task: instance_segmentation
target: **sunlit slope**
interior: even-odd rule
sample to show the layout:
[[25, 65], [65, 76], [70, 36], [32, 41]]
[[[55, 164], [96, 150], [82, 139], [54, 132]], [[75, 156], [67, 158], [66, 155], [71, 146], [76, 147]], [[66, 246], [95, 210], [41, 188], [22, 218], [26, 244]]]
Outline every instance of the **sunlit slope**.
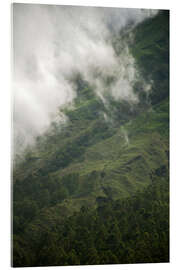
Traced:
[[[60, 168], [54, 166], [52, 169], [49, 164], [51, 161], [45, 159], [47, 151], [37, 152], [36, 156], [32, 154], [30, 160], [23, 163], [24, 168], [29, 168], [21, 172], [22, 168], [17, 173], [18, 180], [15, 185], [15, 199], [20, 196], [22, 202], [23, 197], [31, 201], [36, 201], [40, 207], [47, 207], [60, 203], [67, 207], [66, 212], [79, 209], [82, 205], [96, 206], [96, 201], [100, 197], [117, 199], [128, 196], [136, 191], [141, 189], [150, 184], [152, 175], [160, 170], [167, 170], [168, 162], [168, 102], [164, 101], [152, 110], [144, 112], [135, 119], [118, 128], [114, 129], [114, 135], [108, 138], [97, 139], [97, 143], [91, 144], [84, 146], [82, 153], [74, 159], [67, 160], [67, 165], [63, 163]], [[61, 150], [57, 147], [51, 155], [56, 157]], [[87, 136], [93, 131], [89, 126], [86, 130]], [[23, 188], [23, 193], [18, 191]], [[77, 143], [76, 147], [80, 146]]]
[[[52, 175], [59, 179], [64, 178], [68, 180], [68, 176], [76, 172], [78, 179], [77, 185], [74, 187], [72, 199], [75, 205], [77, 199], [79, 204], [80, 196], [84, 199], [88, 196], [87, 200], [93, 200], [93, 205], [98, 196], [109, 197], [116, 199], [127, 196], [151, 183], [152, 174], [157, 172], [161, 168], [167, 170], [168, 162], [168, 139], [167, 135], [168, 131], [168, 105], [166, 100], [158, 111], [152, 111], [144, 113], [135, 120], [127, 123], [124, 127], [120, 127], [113, 136], [102, 141], [88, 148], [82, 157], [81, 162], [77, 161], [62, 170], [57, 171]], [[127, 130], [129, 142], [126, 141], [124, 133], [124, 128]]]

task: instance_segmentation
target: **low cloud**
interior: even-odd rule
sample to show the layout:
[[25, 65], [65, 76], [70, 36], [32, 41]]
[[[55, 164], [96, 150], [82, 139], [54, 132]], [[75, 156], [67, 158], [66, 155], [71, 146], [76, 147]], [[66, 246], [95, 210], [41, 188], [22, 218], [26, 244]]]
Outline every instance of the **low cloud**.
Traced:
[[[132, 90], [132, 83], [135, 78], [137, 72], [134, 67], [134, 60], [128, 50], [128, 46], [124, 47], [118, 58], [115, 52], [111, 40], [112, 34], [117, 34], [124, 27], [130, 23], [134, 25], [148, 17], [156, 13], [156, 11], [135, 9], [103, 8], [60, 6], [47, 5], [19, 4], [13, 4], [13, 50], [14, 64], [13, 77], [14, 109], [14, 129], [15, 145], [16, 151], [22, 146], [32, 142], [35, 136], [42, 133], [48, 126], [57, 113], [59, 107], [72, 102], [76, 94], [72, 85], [67, 78], [75, 71], [80, 72], [87, 81], [94, 86], [96, 92], [104, 101], [104, 93], [107, 89], [102, 79], [106, 76], [111, 76], [115, 77], [114, 84], [108, 89], [114, 98], [121, 99], [137, 100]], [[102, 75], [97, 76], [98, 73]]]

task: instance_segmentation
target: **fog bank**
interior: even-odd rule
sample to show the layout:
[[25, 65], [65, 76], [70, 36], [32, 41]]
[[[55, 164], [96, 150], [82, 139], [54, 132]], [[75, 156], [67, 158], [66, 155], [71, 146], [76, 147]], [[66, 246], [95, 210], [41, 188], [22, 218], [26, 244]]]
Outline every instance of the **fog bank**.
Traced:
[[32, 141], [35, 136], [41, 134], [48, 126], [52, 120], [57, 115], [58, 107], [71, 103], [76, 95], [73, 85], [68, 80], [69, 76], [75, 72], [80, 72], [87, 81], [94, 86], [96, 92], [104, 101], [104, 93], [107, 89], [102, 79], [106, 76], [111, 76], [115, 77], [114, 84], [108, 88], [114, 98], [121, 99], [127, 99], [135, 102], [137, 98], [132, 91], [132, 84], [137, 74], [134, 65], [134, 59], [129, 53], [128, 44], [123, 47], [118, 58], [115, 52], [111, 40], [113, 35], [118, 34], [121, 29], [129, 24], [135, 25], [150, 16], [156, 13], [156, 11], [135, 9], [105, 8], [80, 7], [28, 4], [13, 4], [13, 70], [14, 120], [15, 153]]

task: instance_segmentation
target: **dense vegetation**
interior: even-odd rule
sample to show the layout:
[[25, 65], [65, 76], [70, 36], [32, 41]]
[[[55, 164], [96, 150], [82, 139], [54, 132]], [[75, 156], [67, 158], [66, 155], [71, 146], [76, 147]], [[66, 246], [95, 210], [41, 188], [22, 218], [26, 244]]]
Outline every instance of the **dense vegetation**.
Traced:
[[[133, 29], [134, 37], [131, 48], [141, 78], [152, 85], [150, 92], [144, 91], [140, 78], [134, 83], [134, 90], [139, 96], [140, 103], [134, 105], [122, 100], [118, 101], [107, 95], [108, 108], [94, 92], [93, 86], [89, 85], [80, 74], [76, 74], [71, 79], [76, 88], [77, 95], [72, 108], [64, 108], [63, 112], [68, 117], [68, 121], [64, 126], [58, 122], [54, 122], [46, 134], [37, 138], [35, 146], [26, 150], [23, 160], [18, 162], [15, 166], [13, 174], [13, 266], [35, 266], [124, 263], [161, 262], [169, 262], [169, 165], [169, 67], [168, 58], [169, 52], [168, 11], [162, 11], [156, 16], [143, 22]], [[106, 78], [108, 86], [112, 78]], [[120, 41], [117, 36], [116, 43]]]
[[[152, 104], [158, 103], [163, 99], [169, 96], [169, 11], [160, 11], [159, 15], [147, 20], [143, 23], [143, 27], [140, 25], [136, 28], [135, 33], [135, 38], [134, 43], [132, 48], [132, 52], [137, 62], [138, 67], [143, 77], [148, 81], [153, 81], [153, 87], [150, 94], [150, 99]], [[142, 37], [146, 36], [146, 38]]]

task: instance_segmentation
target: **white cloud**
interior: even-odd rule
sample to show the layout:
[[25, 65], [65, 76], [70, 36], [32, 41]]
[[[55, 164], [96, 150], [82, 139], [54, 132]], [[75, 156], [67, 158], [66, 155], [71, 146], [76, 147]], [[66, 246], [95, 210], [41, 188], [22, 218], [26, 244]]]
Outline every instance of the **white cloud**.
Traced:
[[103, 8], [74, 7], [43, 5], [21, 4], [13, 4], [13, 42], [14, 64], [14, 116], [15, 140], [19, 136], [24, 136], [26, 142], [31, 141], [33, 137], [40, 133], [42, 133], [49, 124], [56, 113], [59, 106], [69, 103], [74, 99], [75, 93], [67, 78], [74, 70], [81, 72], [89, 82], [94, 84], [98, 95], [103, 97], [104, 86], [101, 78], [95, 77], [92, 70], [96, 69], [104, 75], [110, 74], [118, 78], [113, 86], [110, 90], [115, 98], [136, 99], [132, 91], [131, 82], [134, 78], [135, 74], [133, 59], [125, 48], [119, 60], [116, 56], [110, 41], [112, 30], [117, 32], [129, 22], [138, 23], [146, 17], [150, 15], [150, 10]]

